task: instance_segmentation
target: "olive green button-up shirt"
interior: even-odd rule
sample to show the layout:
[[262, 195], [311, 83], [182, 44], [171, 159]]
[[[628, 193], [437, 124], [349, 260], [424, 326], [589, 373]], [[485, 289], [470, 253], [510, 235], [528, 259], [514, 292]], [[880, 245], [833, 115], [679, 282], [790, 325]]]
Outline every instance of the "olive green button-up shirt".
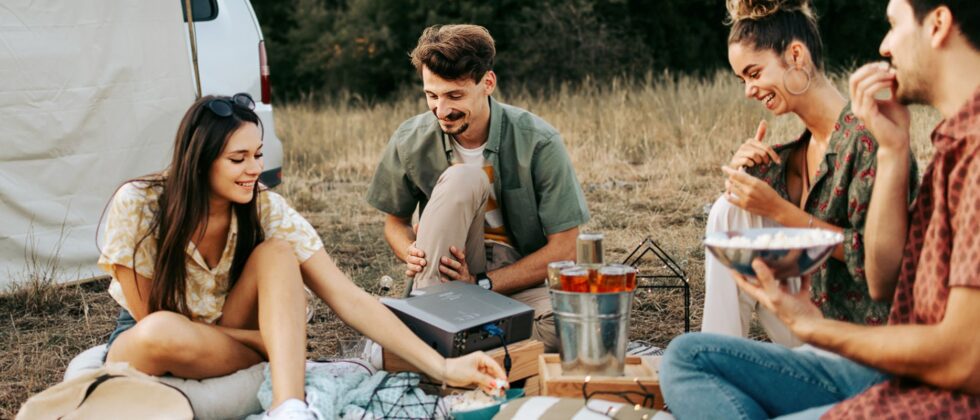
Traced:
[[[570, 159], [557, 130], [540, 118], [526, 110], [500, 103], [490, 98], [490, 127], [483, 158], [493, 166], [495, 175], [493, 186], [499, 205], [503, 210], [505, 227], [511, 242], [522, 256], [536, 251], [547, 243], [547, 236], [585, 224], [590, 217], [582, 190], [572, 167]], [[448, 168], [453, 158], [451, 139], [443, 133], [435, 116], [429, 111], [405, 121], [391, 137], [376, 170], [366, 197], [369, 204], [386, 213], [401, 217], [410, 217], [418, 205], [422, 213], [441, 173]]]

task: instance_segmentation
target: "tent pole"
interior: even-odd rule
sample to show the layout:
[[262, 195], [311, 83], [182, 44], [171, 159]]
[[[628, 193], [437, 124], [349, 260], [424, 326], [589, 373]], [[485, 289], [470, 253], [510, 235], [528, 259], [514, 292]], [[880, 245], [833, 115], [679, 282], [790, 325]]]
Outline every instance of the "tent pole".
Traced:
[[198, 57], [196, 37], [195, 24], [194, 20], [191, 0], [185, 0], [184, 4], [186, 21], [189, 28], [189, 32], [192, 58], [192, 62], [196, 85], [196, 98], [200, 98], [202, 96], [202, 92], [198, 61]]

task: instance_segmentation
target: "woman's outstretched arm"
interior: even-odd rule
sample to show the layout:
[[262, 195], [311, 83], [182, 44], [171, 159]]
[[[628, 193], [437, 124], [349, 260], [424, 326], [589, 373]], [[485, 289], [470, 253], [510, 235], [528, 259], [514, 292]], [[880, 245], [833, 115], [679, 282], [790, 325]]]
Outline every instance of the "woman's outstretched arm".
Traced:
[[301, 265], [302, 273], [308, 287], [328, 305], [344, 322], [423, 371], [432, 378], [457, 386], [474, 384], [490, 389], [495, 378], [505, 378], [504, 372], [496, 362], [481, 352], [474, 353], [464, 357], [447, 360], [413, 334], [393, 313], [373, 296], [361, 289], [342, 273], [322, 248]]

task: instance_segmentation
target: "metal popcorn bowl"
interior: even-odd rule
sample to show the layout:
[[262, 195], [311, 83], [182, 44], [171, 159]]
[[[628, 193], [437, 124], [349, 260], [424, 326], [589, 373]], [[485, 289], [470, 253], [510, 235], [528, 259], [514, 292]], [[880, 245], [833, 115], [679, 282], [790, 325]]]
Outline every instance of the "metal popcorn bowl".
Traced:
[[[843, 242], [843, 234], [823, 229], [791, 228], [758, 228], [724, 232], [715, 232], [707, 234], [704, 240], [704, 245], [722, 264], [750, 278], [755, 278], [755, 272], [751, 265], [754, 259], [761, 257], [771, 269], [776, 279], [785, 279], [807, 275], [817, 270], [832, 253], [835, 247]], [[789, 239], [806, 237], [814, 240], [815, 244], [794, 244], [772, 245], [755, 243], [766, 234], [773, 238], [778, 234]], [[735, 243], [730, 239], [739, 237], [746, 238], [753, 243]]]
[[494, 404], [484, 407], [467, 410], [455, 410], [451, 412], [450, 418], [457, 420], [490, 420], [499, 412], [501, 405], [514, 399], [520, 398], [525, 395], [525, 391], [522, 387], [515, 389], [509, 389], [505, 391], [505, 396]]

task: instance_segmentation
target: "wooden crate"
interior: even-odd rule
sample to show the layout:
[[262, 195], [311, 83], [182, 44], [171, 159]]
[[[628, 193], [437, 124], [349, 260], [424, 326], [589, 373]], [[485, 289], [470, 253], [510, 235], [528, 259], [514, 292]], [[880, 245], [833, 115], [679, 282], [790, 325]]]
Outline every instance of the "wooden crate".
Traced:
[[[643, 402], [643, 394], [649, 393], [653, 395], [652, 404], [646, 404], [648, 408], [663, 409], [664, 403], [659, 383], [658, 372], [660, 356], [626, 356], [624, 370], [625, 375], [621, 377], [591, 376], [586, 388], [586, 393], [590, 394], [595, 393], [590, 397], [609, 401], [624, 402], [638, 404]], [[583, 391], [582, 386], [587, 376], [563, 376], [560, 358], [559, 354], [543, 354], [539, 357], [540, 395], [583, 399]], [[616, 393], [630, 391], [640, 394], [632, 394], [629, 401], [616, 395], [605, 394], [609, 392]]]
[[525, 395], [531, 397], [540, 395], [540, 375], [535, 375], [528, 378], [527, 379], [524, 385]]
[[[544, 345], [540, 341], [529, 339], [510, 344], [507, 347], [512, 363], [511, 370], [508, 380], [512, 382], [538, 375], [538, 357], [544, 353]], [[415, 372], [421, 371], [403, 359], [385, 349], [383, 353], [383, 369], [390, 372], [410, 371]], [[493, 358], [503, 367], [504, 351], [502, 347], [485, 351], [489, 356]]]

